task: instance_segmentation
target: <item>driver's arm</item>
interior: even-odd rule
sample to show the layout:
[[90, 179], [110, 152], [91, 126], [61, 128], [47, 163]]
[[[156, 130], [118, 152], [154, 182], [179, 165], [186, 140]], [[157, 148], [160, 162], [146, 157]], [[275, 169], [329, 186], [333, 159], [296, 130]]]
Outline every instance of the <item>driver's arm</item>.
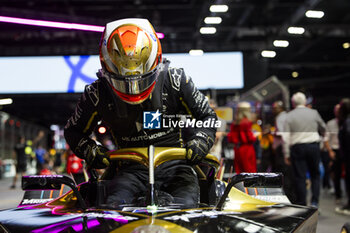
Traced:
[[81, 158], [86, 159], [86, 150], [91, 147], [97, 144], [90, 136], [97, 123], [100, 119], [98, 114], [97, 109], [93, 101], [95, 101], [92, 96], [93, 90], [97, 91], [97, 85], [95, 81], [94, 83], [85, 87], [85, 90], [76, 106], [75, 111], [69, 119], [65, 127], [64, 131], [64, 135], [67, 142], [72, 150], [77, 156]]
[[[209, 105], [208, 100], [195, 86], [192, 80], [188, 75], [187, 77], [183, 71], [182, 73], [180, 85], [180, 100], [187, 113], [197, 120], [205, 121], [208, 120], [214, 123], [217, 119], [216, 113], [214, 111]], [[194, 128], [189, 140], [196, 138], [200, 138], [206, 142], [208, 146], [209, 151], [214, 143], [217, 129], [214, 127], [202, 127], [200, 128]]]

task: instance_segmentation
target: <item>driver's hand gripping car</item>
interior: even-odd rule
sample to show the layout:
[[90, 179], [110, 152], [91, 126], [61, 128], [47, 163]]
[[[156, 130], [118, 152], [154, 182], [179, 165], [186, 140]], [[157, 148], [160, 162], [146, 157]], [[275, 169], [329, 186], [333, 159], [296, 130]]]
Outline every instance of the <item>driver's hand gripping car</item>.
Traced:
[[189, 141], [186, 146], [187, 150], [186, 158], [190, 164], [197, 164], [207, 155], [209, 150], [208, 145], [209, 143], [205, 141], [205, 139], [198, 137]]
[[[209, 106], [207, 99], [194, 85], [190, 77], [186, 76], [183, 69], [169, 67], [170, 62], [162, 58], [162, 54], [160, 42], [151, 24], [145, 19], [122, 19], [107, 24], [100, 45], [100, 59], [102, 67], [97, 74], [98, 80], [87, 86], [65, 128], [65, 136], [66, 140], [76, 155], [86, 160], [93, 167], [100, 168], [108, 165], [108, 160], [105, 154], [106, 150], [91, 139], [90, 135], [99, 121], [103, 121], [108, 127], [117, 148], [157, 146], [170, 147], [186, 147], [188, 151], [187, 156], [188, 161], [170, 161], [162, 164], [155, 170], [156, 184], [160, 189], [172, 195], [177, 203], [196, 205], [198, 201], [199, 186], [197, 177], [191, 165], [198, 163], [206, 155], [213, 144], [215, 136], [216, 128], [212, 127], [191, 128], [186, 131], [188, 136], [184, 138], [181, 127], [161, 127], [161, 117], [168, 115], [175, 116], [181, 114], [191, 115], [194, 119], [204, 121], [216, 121], [216, 114]], [[108, 202], [119, 204], [132, 202], [139, 192], [146, 191], [147, 177], [147, 169], [137, 164], [126, 162], [119, 165], [118, 172], [110, 183]], [[157, 127], [147, 127], [144, 117], [146, 113], [152, 115], [151, 125], [158, 123]]]
[[[83, 146], [85, 149], [84, 151], [85, 159], [87, 163], [88, 167], [99, 169], [102, 169], [108, 167], [110, 164], [108, 156], [107, 157], [106, 152], [109, 150], [105, 147], [100, 145], [98, 145], [90, 141], [91, 142], [87, 145]], [[86, 143], [88, 143], [87, 140]]]

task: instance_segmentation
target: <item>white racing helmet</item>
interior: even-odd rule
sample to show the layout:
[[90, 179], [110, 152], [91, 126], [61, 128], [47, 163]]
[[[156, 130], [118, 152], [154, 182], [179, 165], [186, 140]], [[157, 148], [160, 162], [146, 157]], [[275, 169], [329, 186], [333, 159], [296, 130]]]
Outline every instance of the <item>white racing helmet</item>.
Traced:
[[131, 104], [139, 104], [149, 97], [153, 89], [159, 74], [162, 57], [162, 52], [160, 42], [150, 22], [146, 19], [131, 18], [114, 21], [107, 24], [105, 28], [100, 46], [100, 59], [102, 67], [107, 74], [107, 79], [111, 87], [118, 96], [124, 101]]

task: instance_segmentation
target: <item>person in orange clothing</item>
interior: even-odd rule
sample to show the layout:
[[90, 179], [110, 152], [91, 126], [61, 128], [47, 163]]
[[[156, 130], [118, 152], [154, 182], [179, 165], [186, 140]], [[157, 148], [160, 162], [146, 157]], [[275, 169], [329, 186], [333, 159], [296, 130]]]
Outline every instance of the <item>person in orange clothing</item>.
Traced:
[[84, 160], [76, 156], [72, 150], [68, 147], [65, 153], [66, 161], [66, 172], [72, 176], [77, 184], [81, 183], [85, 181], [83, 170], [83, 166], [82, 161]]
[[242, 102], [238, 104], [236, 121], [231, 125], [231, 129], [227, 136], [229, 142], [234, 143], [234, 150], [235, 154], [234, 163], [235, 172], [238, 174], [244, 172], [254, 173], [257, 171], [256, 160], [256, 156], [254, 147], [254, 143], [257, 137], [253, 134], [252, 129], [251, 113], [250, 104], [247, 102]]

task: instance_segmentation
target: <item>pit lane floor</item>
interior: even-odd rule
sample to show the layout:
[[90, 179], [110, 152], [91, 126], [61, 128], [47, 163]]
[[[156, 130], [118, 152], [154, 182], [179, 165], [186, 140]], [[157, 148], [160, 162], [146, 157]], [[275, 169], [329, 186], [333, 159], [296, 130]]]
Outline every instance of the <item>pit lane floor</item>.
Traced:
[[[350, 216], [340, 215], [334, 212], [335, 206], [336, 208], [334, 196], [327, 191], [329, 190], [322, 190], [321, 193], [320, 208], [320, 212], [318, 224], [317, 229], [317, 233], [338, 233], [345, 222], [350, 221]], [[16, 189], [10, 189], [12, 182], [12, 178], [4, 178], [0, 180], [0, 210], [9, 208], [16, 207], [19, 202], [22, 198], [24, 192], [20, 189], [20, 182], [17, 182], [17, 185]], [[344, 205], [346, 201], [345, 198], [341, 199]]]

